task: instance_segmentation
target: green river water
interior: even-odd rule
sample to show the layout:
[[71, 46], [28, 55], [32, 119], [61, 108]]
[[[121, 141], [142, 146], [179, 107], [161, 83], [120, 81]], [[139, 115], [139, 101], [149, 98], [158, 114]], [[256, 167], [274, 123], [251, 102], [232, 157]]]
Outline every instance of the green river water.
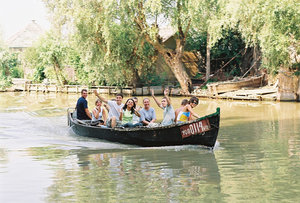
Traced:
[[[68, 128], [66, 112], [68, 107], [74, 107], [79, 96], [75, 94], [58, 94], [22, 93], [0, 93], [0, 202], [155, 202], [300, 202], [300, 103], [253, 102], [214, 100], [201, 100], [195, 111], [201, 115], [213, 113], [217, 107], [221, 107], [221, 120], [218, 141], [214, 150], [210, 150], [200, 146], [181, 146], [146, 148], [107, 142], [95, 139], [80, 137], [76, 135]], [[183, 97], [173, 97], [172, 101], [174, 108], [178, 108]], [[95, 99], [94, 95], [88, 95], [89, 109], [92, 110]], [[154, 106], [155, 101], [151, 100], [152, 106], [156, 108], [157, 118], [162, 119], [162, 111]]]

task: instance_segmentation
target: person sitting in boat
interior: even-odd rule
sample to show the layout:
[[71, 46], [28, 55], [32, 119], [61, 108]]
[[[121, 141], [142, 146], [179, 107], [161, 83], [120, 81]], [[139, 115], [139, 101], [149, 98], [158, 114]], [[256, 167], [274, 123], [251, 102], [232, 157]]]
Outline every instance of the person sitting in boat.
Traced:
[[185, 106], [183, 108], [178, 114], [177, 119], [177, 123], [181, 123], [189, 121], [189, 117], [192, 116], [197, 117], [195, 118], [200, 118], [200, 116], [193, 111], [192, 108], [194, 108], [198, 105], [199, 99], [196, 97], [192, 97], [189, 101], [189, 103]]
[[164, 90], [164, 96], [161, 101], [161, 103], [158, 101], [154, 94], [154, 90], [152, 89], [151, 88], [151, 93], [154, 100], [158, 106], [164, 110], [163, 115], [164, 117], [162, 122], [161, 123], [162, 126], [170, 125], [174, 123], [175, 117], [175, 113], [173, 108], [171, 104], [171, 102], [168, 96], [169, 92], [169, 90], [167, 89]]
[[[138, 111], [139, 112], [142, 108], [142, 107], [138, 105], [138, 98], [137, 97], [133, 97], [134, 102], [136, 106], [135, 108], [137, 112]], [[140, 117], [135, 114], [133, 116], [133, 124], [140, 123], [141, 121], [140, 122]]]
[[107, 115], [106, 117], [106, 112], [102, 106], [102, 101], [99, 99], [97, 99], [95, 103], [95, 107], [92, 112], [92, 121], [95, 122], [99, 122], [99, 125], [106, 125]]
[[99, 95], [97, 91], [95, 90], [94, 89], [94, 93], [98, 98], [109, 106], [109, 109], [108, 118], [106, 122], [107, 127], [109, 127], [113, 128], [121, 125], [121, 123], [119, 119], [120, 115], [120, 110], [123, 108], [124, 104], [122, 103], [123, 97], [124, 96], [120, 93], [116, 94], [116, 98], [115, 101], [111, 100], [107, 100], [107, 99]]
[[88, 93], [86, 89], [82, 89], [81, 92], [81, 96], [78, 100], [76, 105], [76, 109], [77, 119], [82, 120], [90, 120], [92, 119], [91, 114], [88, 109], [88, 103], [86, 99], [88, 95]]
[[136, 107], [135, 103], [133, 99], [128, 99], [123, 107], [120, 112], [120, 115], [119, 119], [122, 123], [123, 128], [124, 127], [128, 127], [131, 128], [133, 127], [142, 126], [142, 124], [138, 122], [138, 123], [133, 124], [133, 115], [135, 115], [139, 117], [141, 116], [139, 112], [137, 111], [135, 107]]
[[[177, 118], [180, 111], [182, 111], [184, 107], [188, 104], [189, 101], [187, 99], [183, 99], [181, 103], [181, 106], [177, 109], [175, 111], [175, 118], [174, 122], [176, 123], [177, 122]], [[191, 114], [188, 119], [189, 120], [191, 120]]]
[[144, 106], [145, 107], [141, 109], [139, 113], [141, 114], [141, 121], [143, 125], [148, 126], [149, 126], [150, 123], [150, 126], [154, 124], [156, 120], [156, 114], [154, 108], [150, 107], [150, 99], [148, 98], [144, 98], [143, 102]]

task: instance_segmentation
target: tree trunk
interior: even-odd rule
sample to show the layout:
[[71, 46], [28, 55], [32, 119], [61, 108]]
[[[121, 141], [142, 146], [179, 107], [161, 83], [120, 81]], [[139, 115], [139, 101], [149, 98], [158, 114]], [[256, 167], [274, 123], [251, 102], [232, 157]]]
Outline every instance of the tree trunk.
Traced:
[[135, 89], [137, 86], [139, 86], [140, 82], [140, 78], [138, 74], [138, 70], [134, 68], [133, 67], [132, 73], [133, 71], [132, 84]]
[[176, 54], [175, 55], [169, 52], [165, 52], [165, 53], [161, 55], [163, 56], [165, 61], [172, 71], [173, 72], [181, 87], [183, 92], [182, 93], [187, 95], [188, 94], [192, 91], [192, 84], [191, 80], [186, 71], [181, 59], [182, 58], [177, 55], [179, 55], [178, 53]]
[[56, 64], [53, 64], [53, 67], [54, 69], [57, 82], [60, 86], [63, 86], [59, 78], [59, 75], [57, 69]]
[[56, 78], [60, 85], [62, 86], [68, 83], [67, 82], [67, 81], [63, 75], [61, 71], [61, 68], [59, 63], [56, 57], [54, 56], [53, 55], [54, 68], [56, 76]]
[[207, 53], [206, 60], [206, 81], [208, 80], [211, 73], [210, 62], [210, 54], [211, 50], [210, 45], [210, 36], [208, 32], [207, 34], [207, 40], [206, 55]]
[[[143, 0], [138, 5], [139, 9], [138, 10], [138, 14], [134, 19], [138, 28], [144, 35], [146, 41], [153, 45], [153, 46], [163, 57], [166, 63], [174, 74], [180, 85], [182, 89], [182, 94], [189, 94], [192, 90], [192, 84], [191, 80], [186, 71], [182, 62], [182, 57], [184, 52], [184, 48], [186, 37], [191, 23], [191, 19], [188, 24], [185, 31], [183, 31], [180, 17], [177, 22], [178, 32], [176, 40], [176, 50], [171, 50], [165, 47], [160, 37], [157, 32], [156, 40], [151, 39], [150, 35], [147, 32], [148, 24], [147, 24], [143, 6]], [[181, 13], [182, 6], [178, 0], [177, 7], [178, 13]]]

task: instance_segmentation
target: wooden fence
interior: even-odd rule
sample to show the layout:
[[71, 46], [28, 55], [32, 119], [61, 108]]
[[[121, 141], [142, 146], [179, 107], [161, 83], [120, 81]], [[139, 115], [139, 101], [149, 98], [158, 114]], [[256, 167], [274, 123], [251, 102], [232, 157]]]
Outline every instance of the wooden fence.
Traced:
[[[150, 89], [154, 90], [155, 95], [162, 95], [165, 87], [163, 86], [150, 86], [138, 88], [135, 88], [131, 86], [127, 87], [109, 86], [92, 86], [72, 85], [68, 85], [60, 86], [53, 84], [31, 84], [29, 80], [19, 79], [13, 79], [13, 88], [11, 88], [15, 91], [26, 91], [31, 92], [33, 91], [38, 92], [42, 92], [46, 93], [50, 92], [61, 93], [80, 93], [82, 89], [87, 89], [88, 93], [93, 93], [94, 90], [96, 90], [101, 94], [112, 94], [121, 93], [125, 95], [147, 96], [151, 94]], [[172, 88], [171, 90], [171, 94], [176, 95], [180, 94], [180, 90]]]

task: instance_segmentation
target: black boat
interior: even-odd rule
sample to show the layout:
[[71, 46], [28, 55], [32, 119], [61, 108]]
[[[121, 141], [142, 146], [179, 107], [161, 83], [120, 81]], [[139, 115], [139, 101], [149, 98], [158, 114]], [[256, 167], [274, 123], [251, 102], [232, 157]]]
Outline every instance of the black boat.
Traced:
[[162, 146], [185, 145], [203, 145], [209, 147], [214, 147], [218, 135], [220, 116], [220, 108], [216, 108], [216, 112], [186, 123], [174, 124], [167, 126], [156, 127], [152, 128], [145, 127], [129, 128], [103, 128], [99, 126], [93, 126], [93, 122], [89, 121], [84, 122], [80, 120], [73, 118], [73, 113], [68, 108], [68, 124], [74, 132], [76, 134], [80, 136], [90, 137], [102, 139], [113, 142], [119, 142], [117, 143], [136, 145], [146, 147]]

